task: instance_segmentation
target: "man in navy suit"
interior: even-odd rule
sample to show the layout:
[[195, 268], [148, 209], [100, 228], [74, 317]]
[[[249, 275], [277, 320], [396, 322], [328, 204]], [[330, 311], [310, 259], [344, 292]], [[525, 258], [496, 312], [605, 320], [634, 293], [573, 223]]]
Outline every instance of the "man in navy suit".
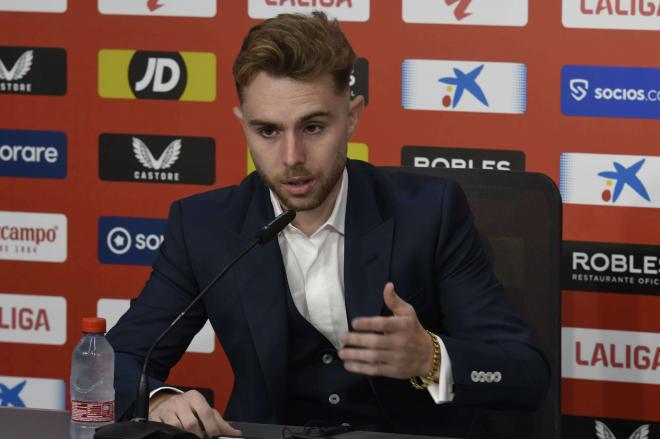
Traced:
[[243, 127], [257, 171], [239, 184], [177, 201], [171, 207], [165, 238], [147, 286], [108, 336], [116, 351], [117, 414], [121, 417], [129, 416], [144, 354], [156, 337], [210, 280], [253, 238], [256, 231], [284, 209], [294, 209], [298, 216], [272, 242], [257, 248], [235, 266], [176, 327], [154, 353], [149, 370], [151, 395], [150, 418], [190, 430], [198, 435], [239, 434], [197, 391], [182, 392], [165, 386], [166, 377], [206, 318], [210, 320], [233, 368], [235, 383], [225, 415], [228, 420], [301, 425], [314, 419], [350, 423], [361, 429], [454, 436], [475, 436], [474, 407], [533, 407], [543, 400], [548, 384], [548, 364], [533, 343], [527, 328], [510, 307], [484, 253], [463, 193], [454, 183], [428, 177], [387, 173], [363, 162], [347, 160], [347, 143], [356, 129], [364, 103], [362, 96], [351, 99], [348, 86], [355, 54], [336, 23], [317, 13], [310, 15], [282, 15], [251, 28], [233, 67], [240, 103], [234, 112]]

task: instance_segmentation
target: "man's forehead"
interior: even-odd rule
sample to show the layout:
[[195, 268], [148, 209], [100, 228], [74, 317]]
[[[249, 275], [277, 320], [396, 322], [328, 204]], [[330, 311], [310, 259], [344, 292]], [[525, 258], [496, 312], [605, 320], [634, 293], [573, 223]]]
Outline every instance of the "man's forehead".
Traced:
[[277, 123], [303, 120], [311, 115], [330, 116], [337, 112], [343, 104], [347, 103], [347, 96], [337, 95], [332, 78], [328, 77], [323, 77], [313, 81], [302, 81], [286, 77], [273, 77], [261, 72], [243, 90], [243, 101], [241, 106], [244, 114], [248, 121], [255, 119]]

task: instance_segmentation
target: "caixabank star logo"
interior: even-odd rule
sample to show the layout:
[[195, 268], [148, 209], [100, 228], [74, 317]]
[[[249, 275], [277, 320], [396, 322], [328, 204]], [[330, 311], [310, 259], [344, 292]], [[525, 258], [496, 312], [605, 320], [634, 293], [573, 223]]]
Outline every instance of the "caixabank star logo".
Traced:
[[642, 207], [655, 208], [660, 207], [660, 157], [574, 153], [562, 153], [560, 160], [560, 190], [563, 202], [571, 204]]
[[411, 110], [457, 111], [466, 112], [521, 114], [526, 113], [527, 92], [527, 69], [525, 64], [495, 62], [407, 59], [402, 62], [402, 105], [404, 109]]
[[102, 49], [98, 54], [99, 68], [99, 95], [104, 98], [129, 99], [155, 99], [212, 102], [216, 96], [216, 58], [213, 53], [201, 52], [166, 52]]

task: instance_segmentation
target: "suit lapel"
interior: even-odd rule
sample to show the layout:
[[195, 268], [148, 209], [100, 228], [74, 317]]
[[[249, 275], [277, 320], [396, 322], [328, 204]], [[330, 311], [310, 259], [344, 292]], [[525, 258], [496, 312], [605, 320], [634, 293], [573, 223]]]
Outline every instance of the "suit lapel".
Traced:
[[387, 210], [377, 204], [372, 181], [355, 164], [348, 162], [349, 184], [346, 217], [345, 251], [344, 264], [345, 297], [349, 326], [354, 317], [380, 315], [383, 307], [383, 290], [385, 283], [389, 280], [390, 262], [394, 225], [392, 217], [382, 211]]
[[[257, 246], [235, 266], [240, 298], [252, 339], [264, 377], [267, 392], [275, 415], [285, 408], [286, 388], [286, 360], [288, 356], [287, 310], [285, 294], [289, 292], [279, 246], [276, 238], [263, 246]], [[260, 182], [256, 187], [242, 227], [238, 233], [229, 232], [234, 253], [239, 252], [253, 240], [257, 231], [275, 217], [274, 216], [267, 189]], [[277, 417], [271, 421], [276, 422]]]

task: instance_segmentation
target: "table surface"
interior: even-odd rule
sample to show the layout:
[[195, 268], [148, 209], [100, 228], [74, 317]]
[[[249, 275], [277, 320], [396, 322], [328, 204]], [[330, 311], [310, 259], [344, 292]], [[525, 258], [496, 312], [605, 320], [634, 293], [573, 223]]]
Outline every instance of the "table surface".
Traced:
[[[68, 411], [4, 407], [0, 409], [0, 436], [4, 439], [69, 439], [69, 423], [70, 415]], [[262, 424], [244, 423], [232, 423], [248, 437], [268, 439], [282, 439], [282, 426]], [[431, 437], [425, 436], [406, 435], [361, 431], [354, 431], [335, 436], [342, 439], [428, 439]], [[443, 438], [435, 437], [437, 439]]]

